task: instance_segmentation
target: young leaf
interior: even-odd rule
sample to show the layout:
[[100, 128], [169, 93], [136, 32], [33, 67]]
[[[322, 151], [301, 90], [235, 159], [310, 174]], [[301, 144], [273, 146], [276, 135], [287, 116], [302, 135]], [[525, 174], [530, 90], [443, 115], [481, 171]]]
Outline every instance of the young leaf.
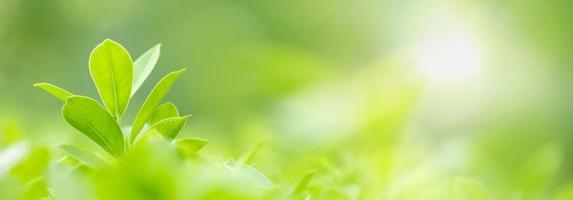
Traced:
[[96, 168], [101, 167], [106, 165], [106, 162], [102, 159], [94, 154], [90, 152], [71, 145], [67, 145], [66, 144], [62, 145], [57, 146], [64, 151], [67, 155], [83, 163], [92, 168]]
[[124, 113], [130, 98], [133, 79], [133, 64], [130, 56], [126, 49], [118, 43], [111, 40], [107, 39], [93, 49], [89, 59], [89, 69], [94, 83], [106, 108], [118, 119]]
[[131, 96], [133, 96], [144, 82], [155, 67], [157, 62], [160, 55], [160, 50], [161, 44], [157, 44], [135, 60], [134, 65], [134, 80], [133, 87], [131, 92]]
[[149, 124], [151, 125], [155, 124], [161, 120], [173, 117], [178, 117], [179, 113], [176, 107], [173, 103], [169, 102], [167, 102], [156, 107], [152, 113], [149, 119]]
[[190, 116], [185, 116], [181, 117], [174, 117], [165, 119], [158, 122], [150, 127], [148, 131], [155, 131], [170, 140], [174, 139], [185, 124], [187, 120]]
[[66, 100], [69, 96], [73, 96], [74, 94], [66, 90], [56, 86], [49, 83], [37, 83], [32, 86], [42, 89], [55, 97], [63, 101], [67, 101]]
[[192, 138], [194, 137], [190, 138], [186, 138], [175, 141], [175, 144], [181, 153], [187, 156], [193, 156], [197, 154], [197, 152], [210, 142], [210, 141], [198, 138]]
[[109, 153], [114, 156], [120, 156], [125, 153], [124, 146], [124, 140], [123, 135], [113, 116], [108, 113], [105, 109], [94, 100], [88, 97], [80, 96], [73, 96], [68, 98], [63, 107], [62, 112], [65, 120], [78, 130], [83, 133]]
[[293, 195], [298, 195], [303, 193], [306, 189], [308, 185], [312, 179], [315, 174], [314, 172], [309, 172], [311, 173], [306, 174], [301, 180], [293, 192]]
[[168, 92], [172, 86], [174, 82], [186, 69], [182, 69], [177, 71], [168, 74], [158, 82], [146, 99], [143, 104], [135, 118], [132, 128], [130, 132], [130, 138], [132, 142], [141, 130], [149, 118], [154, 108], [159, 105], [159, 104], [163, 98]]

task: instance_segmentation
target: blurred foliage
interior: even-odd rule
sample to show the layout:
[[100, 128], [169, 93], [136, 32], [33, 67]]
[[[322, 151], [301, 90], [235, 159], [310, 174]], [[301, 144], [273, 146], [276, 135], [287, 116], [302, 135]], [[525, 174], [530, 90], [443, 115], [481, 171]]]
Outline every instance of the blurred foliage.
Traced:
[[[337, 0], [287, 1], [243, 0], [90, 1], [63, 0], [0, 0], [0, 183], [0, 199], [330, 199], [573, 199], [573, 142], [571, 121], [573, 115], [571, 88], [572, 78], [573, 29], [571, 25], [573, 2], [565, 1], [418, 0], [414, 1]], [[210, 141], [198, 154], [186, 153], [160, 139], [152, 139], [124, 159], [96, 168], [74, 166], [78, 162], [54, 146], [73, 143], [105, 159], [111, 158], [87, 138], [65, 124], [56, 101], [31, 87], [33, 82], [46, 81], [89, 96], [98, 95], [88, 74], [89, 51], [104, 38], [112, 38], [124, 44], [133, 55], [140, 55], [154, 44], [162, 43], [162, 56], [155, 71], [141, 89], [149, 91], [164, 73], [184, 67], [189, 69], [169, 96], [182, 112], [192, 114], [188, 125], [182, 129], [182, 136], [196, 136]], [[431, 21], [435, 12], [449, 20], [459, 20], [477, 35], [483, 51], [482, 75], [478, 81], [431, 81], [417, 73], [412, 50], [427, 31], [442, 28]], [[141, 105], [146, 95], [137, 93], [130, 104]], [[125, 117], [131, 121], [135, 116], [137, 106], [130, 106]]]

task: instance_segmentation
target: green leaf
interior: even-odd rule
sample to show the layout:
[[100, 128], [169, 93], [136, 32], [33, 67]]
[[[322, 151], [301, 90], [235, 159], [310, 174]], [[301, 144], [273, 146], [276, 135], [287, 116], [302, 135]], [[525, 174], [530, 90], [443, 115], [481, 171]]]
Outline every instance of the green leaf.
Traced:
[[175, 144], [181, 153], [182, 153], [187, 156], [193, 156], [197, 154], [197, 152], [210, 142], [210, 141], [198, 138], [190, 137], [192, 138], [186, 138], [175, 141]]
[[131, 96], [133, 96], [144, 82], [155, 67], [160, 55], [160, 50], [161, 44], [157, 44], [135, 60], [134, 65], [134, 80], [133, 87], [131, 92]]
[[120, 156], [125, 153], [124, 146], [124, 138], [119, 126], [111, 115], [100, 105], [94, 100], [88, 97], [80, 96], [73, 96], [68, 98], [62, 109], [63, 115], [66, 121], [72, 125], [75, 128], [83, 133], [99, 145], [110, 154], [114, 156]]
[[159, 104], [163, 98], [168, 92], [171, 88], [174, 82], [186, 69], [182, 69], [177, 71], [168, 74], [158, 82], [146, 99], [143, 104], [138, 113], [135, 119], [130, 133], [130, 138], [132, 142], [139, 133], [145, 124], [148, 120], [152, 112]]
[[67, 155], [83, 163], [92, 168], [98, 168], [104, 166], [106, 166], [107, 163], [102, 159], [94, 154], [90, 152], [71, 145], [67, 145], [66, 144], [62, 145], [57, 146], [64, 151]]
[[31, 145], [26, 142], [19, 142], [21, 143], [14, 144], [0, 151], [0, 177], [2, 177], [3, 176], [26, 157], [30, 151], [31, 147], [29, 146]]
[[126, 49], [117, 42], [107, 39], [93, 49], [89, 59], [89, 70], [95, 85], [104, 104], [109, 111], [118, 119], [126, 110], [130, 98], [133, 79], [133, 64], [130, 56]]
[[65, 155], [56, 161], [56, 163], [61, 164], [63, 164], [71, 166], [75, 166], [82, 165], [82, 162], [75, 158], [71, 157], [67, 155]]
[[298, 195], [303, 193], [306, 189], [308, 185], [312, 179], [315, 174], [314, 172], [309, 172], [311, 173], [306, 174], [301, 180], [293, 192], [294, 195]]
[[37, 83], [32, 86], [42, 89], [55, 97], [65, 102], [66, 100], [69, 96], [73, 96], [74, 94], [66, 90], [56, 86], [49, 83]]
[[176, 107], [173, 103], [169, 102], [162, 104], [155, 108], [151, 115], [149, 119], [149, 124], [153, 125], [162, 120], [165, 119], [173, 117], [178, 117], [179, 115], [178, 109]]
[[255, 157], [255, 156], [261, 148], [263, 146], [264, 142], [259, 142], [255, 147], [251, 149], [242, 156], [239, 162], [243, 164], [251, 164], [251, 163]]
[[165, 137], [171, 140], [175, 138], [179, 132], [184, 126], [187, 120], [190, 116], [184, 116], [182, 117], [174, 117], [165, 119], [158, 122], [150, 127], [146, 133], [150, 131], [155, 131]]

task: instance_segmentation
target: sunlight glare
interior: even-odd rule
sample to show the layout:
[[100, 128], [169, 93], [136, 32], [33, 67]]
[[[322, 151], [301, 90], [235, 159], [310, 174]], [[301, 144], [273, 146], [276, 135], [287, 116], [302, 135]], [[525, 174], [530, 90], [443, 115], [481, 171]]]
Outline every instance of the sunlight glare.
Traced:
[[417, 66], [420, 73], [425, 77], [432, 80], [465, 80], [472, 79], [478, 76], [480, 72], [480, 49], [475, 39], [471, 33], [465, 30], [453, 30], [442, 33], [430, 35], [423, 39], [417, 50]]

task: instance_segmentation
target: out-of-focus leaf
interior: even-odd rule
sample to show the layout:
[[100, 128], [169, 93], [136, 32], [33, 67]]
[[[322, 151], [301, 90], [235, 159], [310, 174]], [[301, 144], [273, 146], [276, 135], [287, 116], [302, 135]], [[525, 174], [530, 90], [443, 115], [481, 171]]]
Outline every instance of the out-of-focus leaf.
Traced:
[[[47, 190], [47, 180], [43, 177], [39, 177], [30, 181], [25, 184], [24, 193], [24, 199], [29, 200], [36, 200], [41, 199], [43, 200], [50, 195], [49, 194]], [[43, 167], [46, 169], [47, 171], [47, 167]]]
[[306, 189], [308, 185], [312, 179], [315, 174], [315, 172], [310, 172], [304, 176], [296, 187], [294, 191], [293, 190], [293, 195], [298, 195], [303, 193]]
[[559, 145], [555, 144], [548, 144], [535, 151], [528, 156], [522, 163], [521, 167], [519, 169], [520, 181], [519, 183], [524, 190], [533, 191], [537, 190], [550, 182], [556, 175], [558, 171], [562, 164], [564, 156], [562, 150]]
[[98, 168], [106, 165], [106, 162], [102, 159], [94, 154], [90, 152], [71, 145], [67, 145], [65, 144], [63, 145], [59, 145], [58, 147], [64, 151], [67, 155], [79, 161], [80, 161], [90, 167], [94, 168]]
[[133, 64], [130, 56], [126, 49], [118, 43], [109, 39], [107, 39], [93, 49], [89, 59], [89, 69], [94, 83], [106, 108], [118, 119], [125, 111], [129, 102], [133, 81]]
[[24, 196], [22, 188], [22, 183], [21, 183], [15, 178], [8, 175], [9, 176], [3, 176], [0, 180], [0, 199], [5, 200], [3, 199], [10, 200], [23, 200]]
[[30, 145], [26, 142], [22, 142], [10, 146], [7, 148], [0, 151], [0, 176], [3, 175], [10, 170], [15, 166], [23, 159], [24, 159], [26, 155], [29, 151], [30, 149]]
[[240, 163], [245, 164], [250, 164], [254, 158], [257, 153], [263, 145], [265, 143], [261, 142], [260, 142], [253, 148], [247, 152], [241, 157], [240, 162]]
[[10, 174], [18, 179], [23, 183], [25, 183], [42, 176], [46, 170], [48, 165], [50, 161], [50, 154], [47, 148], [43, 147], [37, 148], [32, 148], [28, 154], [9, 172]]
[[82, 162], [77, 159], [74, 158], [67, 155], [65, 155], [56, 161], [56, 163], [69, 165], [70, 166], [76, 166], [82, 164]]
[[134, 65], [134, 80], [133, 87], [131, 92], [131, 96], [133, 96], [144, 82], [155, 67], [160, 55], [160, 50], [161, 44], [158, 44], [153, 47], [147, 51], [135, 60]]
[[177, 71], [168, 74], [158, 82], [146, 99], [140, 109], [135, 119], [130, 133], [130, 138], [132, 142], [135, 139], [145, 124], [148, 120], [152, 112], [160, 103], [163, 98], [168, 92], [171, 88], [174, 82], [186, 69], [182, 69]]
[[4, 132], [0, 132], [0, 147], [4, 147], [5, 145], [9, 145], [14, 144], [22, 140], [23, 139], [22, 128], [19, 122], [10, 120], [4, 124], [3, 131]]
[[162, 120], [173, 117], [177, 117], [179, 116], [179, 112], [175, 105], [171, 102], [167, 102], [156, 107], [152, 113], [149, 119], [149, 124], [152, 125]]
[[484, 200], [491, 199], [490, 195], [489, 194], [485, 188], [478, 182], [467, 178], [463, 178], [459, 177], [454, 180], [453, 185], [454, 192], [457, 200]]
[[50, 186], [48, 191], [53, 198], [59, 200], [76, 200], [80, 199], [85, 200], [95, 200], [96, 198], [93, 188], [89, 181], [88, 177], [86, 177], [77, 171], [74, 171], [75, 168], [60, 164], [53, 164], [49, 167], [48, 178], [48, 182]]
[[80, 96], [73, 96], [68, 98], [63, 107], [62, 112], [65, 120], [78, 130], [83, 133], [99, 145], [110, 154], [114, 156], [120, 156], [125, 153], [124, 146], [124, 138], [122, 133], [114, 118], [100, 105], [94, 100], [88, 97]]
[[192, 138], [186, 138], [175, 141], [175, 143], [180, 152], [187, 156], [193, 156], [197, 154], [197, 152], [210, 142], [210, 141], [199, 138], [195, 138], [191, 137]]
[[69, 96], [73, 96], [74, 94], [66, 90], [56, 86], [49, 83], [37, 83], [32, 86], [39, 88], [43, 90], [64, 102]]
[[187, 120], [190, 116], [185, 116], [181, 117], [174, 117], [165, 119], [158, 122], [152, 126], [150, 127], [148, 131], [154, 131], [160, 134], [168, 139], [173, 140], [184, 126]]
[[270, 189], [275, 187], [275, 186], [269, 178], [265, 175], [255, 168], [251, 166], [243, 164], [239, 162], [238, 162], [229, 161], [224, 164], [229, 171], [233, 173], [231, 175], [240, 177], [242, 179], [252, 181], [260, 186], [260, 187]]

